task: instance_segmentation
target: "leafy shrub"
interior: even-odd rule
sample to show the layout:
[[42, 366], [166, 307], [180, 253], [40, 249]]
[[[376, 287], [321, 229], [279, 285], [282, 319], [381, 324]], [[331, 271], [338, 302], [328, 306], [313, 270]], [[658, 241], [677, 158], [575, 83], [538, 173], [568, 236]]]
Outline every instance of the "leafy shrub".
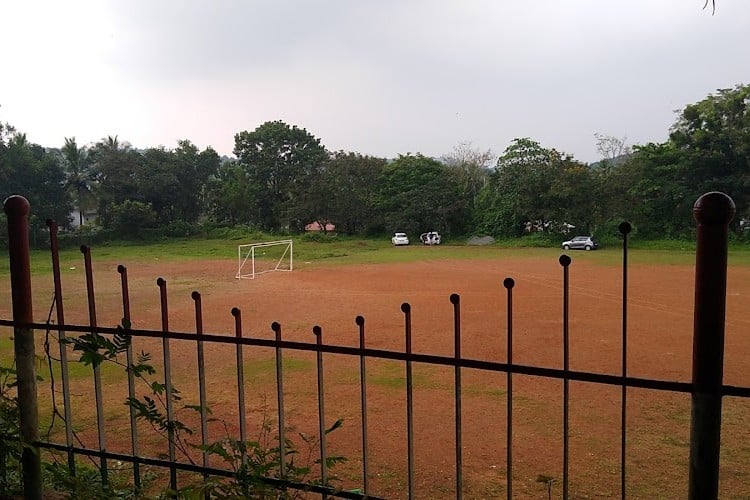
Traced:
[[0, 476], [0, 491], [9, 493], [20, 492], [21, 482], [19, 471], [22, 449], [19, 425], [18, 403], [14, 391], [16, 384], [16, 372], [14, 368], [0, 367], [0, 454], [4, 460], [4, 474]]
[[163, 234], [169, 237], [185, 237], [193, 235], [197, 233], [198, 229], [195, 225], [183, 220], [177, 220], [169, 222], [163, 229]]
[[[306, 446], [300, 450], [291, 439], [284, 439], [284, 455], [266, 405], [262, 406], [263, 420], [258, 437], [249, 441], [239, 441], [229, 436], [205, 446], [189, 442], [194, 432], [176, 417], [184, 410], [200, 412], [201, 407], [181, 403], [182, 398], [178, 389], [172, 386], [171, 400], [177, 409], [173, 418], [169, 419], [166, 413], [166, 384], [151, 379], [157, 372], [151, 364], [151, 355], [141, 351], [135, 363], [128, 365], [117, 358], [131, 346], [130, 323], [125, 320], [112, 337], [94, 332], [65, 338], [64, 342], [71, 345], [84, 365], [96, 367], [108, 361], [122, 367], [150, 388], [150, 394], [126, 399], [126, 405], [135, 410], [136, 418], [148, 425], [164, 438], [170, 440], [182, 457], [193, 465], [197, 465], [192, 458], [191, 449], [203, 451], [221, 459], [232, 472], [232, 477], [209, 477], [197, 483], [184, 486], [175, 491], [164, 490], [159, 498], [237, 498], [290, 499], [305, 498], [305, 491], [288, 489], [264, 478], [280, 479], [311, 485], [332, 486], [339, 478], [329, 473], [326, 483], [313, 475], [322, 462], [313, 458], [320, 444], [318, 437], [299, 433], [299, 437]], [[108, 484], [103, 484], [99, 469], [90, 466], [78, 467], [74, 476], [63, 461], [57, 461], [44, 464], [45, 480], [53, 490], [69, 493], [71, 498], [105, 499], [138, 497], [129, 483], [127, 475], [110, 474]], [[0, 430], [3, 434], [0, 443], [8, 464], [8, 456], [18, 464], [21, 451], [18, 427], [18, 404], [8, 389], [14, 386], [8, 380], [15, 382], [15, 371], [0, 367]], [[0, 492], [20, 492], [21, 483], [17, 475], [0, 478]], [[329, 469], [347, 460], [340, 456], [327, 456], [324, 461]], [[341, 427], [343, 421], [339, 418], [325, 433], [329, 433]], [[210, 408], [205, 408], [205, 413], [211, 413]], [[281, 474], [283, 463], [285, 474]]]
[[[619, 219], [608, 219], [605, 223], [599, 224], [593, 232], [594, 239], [601, 245], [605, 245], [609, 246], [620, 245], [623, 237], [619, 231], [619, 226], [623, 221]], [[636, 234], [637, 232], [636, 228], [633, 228], [629, 236], [629, 238]]]
[[324, 243], [335, 243], [339, 241], [338, 235], [331, 233], [321, 232], [309, 232], [302, 235], [302, 241]]
[[150, 203], [145, 203], [133, 200], [126, 200], [119, 204], [114, 204], [109, 207], [109, 227], [127, 235], [136, 235], [140, 229], [154, 227], [157, 219], [156, 213]]

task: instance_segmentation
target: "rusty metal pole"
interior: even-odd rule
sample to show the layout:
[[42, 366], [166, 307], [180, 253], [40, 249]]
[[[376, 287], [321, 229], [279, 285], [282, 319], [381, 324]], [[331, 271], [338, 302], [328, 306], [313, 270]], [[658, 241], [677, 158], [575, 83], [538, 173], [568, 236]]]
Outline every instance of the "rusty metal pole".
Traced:
[[726, 293], [728, 237], [728, 226], [735, 213], [735, 205], [732, 199], [724, 193], [710, 192], [700, 197], [694, 204], [693, 215], [698, 224], [697, 233], [693, 351], [693, 363], [691, 413], [689, 489], [689, 499], [694, 500], [718, 499], [719, 456], [720, 448]]
[[14, 350], [17, 374], [20, 433], [24, 446], [21, 461], [24, 499], [42, 499], [41, 465], [39, 449], [35, 444], [39, 440], [38, 419], [37, 392], [35, 361], [34, 330], [26, 326], [33, 322], [32, 294], [30, 272], [29, 229], [28, 220], [30, 209], [29, 202], [23, 197], [15, 195], [5, 199], [4, 210], [7, 216], [9, 243], [9, 252], [14, 328]]

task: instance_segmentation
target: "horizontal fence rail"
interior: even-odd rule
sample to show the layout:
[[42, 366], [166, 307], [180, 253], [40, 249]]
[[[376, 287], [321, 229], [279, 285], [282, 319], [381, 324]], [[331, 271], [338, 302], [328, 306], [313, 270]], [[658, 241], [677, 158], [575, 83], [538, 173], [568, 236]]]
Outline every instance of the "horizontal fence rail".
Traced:
[[[462, 498], [464, 487], [463, 456], [462, 370], [470, 369], [505, 375], [507, 387], [506, 426], [506, 498], [513, 498], [513, 375], [522, 375], [562, 381], [562, 498], [569, 498], [569, 416], [570, 382], [585, 382], [621, 388], [620, 409], [620, 497], [626, 497], [626, 427], [627, 389], [633, 388], [693, 395], [693, 428], [690, 442], [709, 440], [708, 447], [718, 453], [717, 420], [708, 422], [696, 420], [696, 375], [691, 382], [634, 377], [627, 374], [628, 317], [628, 235], [632, 228], [625, 222], [619, 228], [623, 240], [622, 293], [622, 369], [620, 375], [569, 369], [569, 270], [572, 260], [568, 255], [561, 255], [562, 368], [535, 366], [517, 363], [513, 357], [513, 299], [514, 279], [507, 278], [497, 285], [505, 290], [507, 323], [504, 327], [507, 359], [495, 361], [466, 358], [461, 354], [461, 296], [452, 293], [447, 299], [453, 309], [453, 355], [436, 355], [414, 352], [412, 346], [411, 304], [402, 303], [404, 351], [367, 348], [364, 316], [355, 317], [352, 338], [356, 346], [325, 344], [323, 328], [313, 326], [314, 342], [283, 340], [281, 323], [273, 322], [268, 329], [268, 338], [243, 334], [241, 309], [235, 307], [226, 312], [234, 319], [234, 332], [225, 334], [205, 332], [203, 322], [201, 294], [194, 290], [195, 332], [174, 331], [170, 328], [167, 283], [163, 278], [157, 278], [162, 326], [159, 330], [132, 328], [127, 269], [121, 265], [116, 269], [120, 273], [123, 326], [107, 327], [98, 325], [90, 248], [81, 246], [84, 261], [89, 324], [65, 324], [55, 222], [47, 221], [50, 228], [56, 315], [56, 324], [51, 318], [44, 322], [34, 321], [29, 313], [16, 314], [16, 298], [14, 294], [14, 319], [0, 319], [0, 326], [13, 328], [17, 338], [21, 332], [26, 342], [36, 331], [56, 334], [59, 345], [64, 412], [65, 440], [63, 444], [43, 439], [29, 430], [26, 439], [33, 447], [65, 452], [71, 475], [76, 473], [76, 457], [87, 457], [96, 460], [103, 485], [108, 483], [112, 461], [132, 463], [133, 487], [137, 493], [143, 485], [143, 466], [159, 467], [168, 472], [170, 489], [180, 488], [180, 472], [200, 474], [205, 481], [213, 477], [234, 478], [238, 472], [210, 466], [208, 435], [207, 387], [204, 351], [208, 345], [234, 345], [237, 387], [239, 440], [246, 443], [247, 437], [243, 348], [260, 346], [274, 351], [277, 404], [279, 474], [255, 478], [261, 483], [277, 488], [342, 498], [378, 498], [371, 488], [370, 479], [373, 473], [370, 456], [367, 380], [367, 361], [375, 359], [403, 362], [405, 384], [406, 460], [406, 492], [409, 498], [418, 497], [414, 451], [414, 363], [453, 368], [455, 498]], [[93, 374], [98, 449], [76, 444], [70, 398], [70, 382], [67, 368], [71, 341], [91, 334], [114, 339], [159, 339], [162, 344], [163, 386], [166, 415], [166, 459], [143, 457], [138, 442], [144, 437], [138, 432], [133, 405], [129, 407], [130, 454], [107, 451], [106, 423], [104, 418], [101, 374], [95, 364]], [[327, 433], [337, 426], [326, 421], [325, 355], [344, 355], [359, 361], [359, 406], [362, 455], [361, 483], [357, 489], [343, 490], [329, 484]], [[287, 459], [290, 452], [285, 427], [286, 419], [284, 381], [294, 375], [284, 372], [284, 352], [307, 352], [315, 354], [318, 465], [320, 478], [315, 484], [290, 480]], [[177, 342], [192, 342], [197, 356], [196, 374], [198, 378], [200, 433], [200, 463], [177, 460], [178, 452], [184, 450], [174, 427], [175, 417], [171, 346]], [[750, 388], [723, 384], [720, 376], [713, 375], [709, 395], [698, 396], [698, 405], [710, 402], [712, 415], [719, 409], [722, 396], [750, 398]], [[704, 487], [714, 488], [711, 464], [706, 467], [691, 451], [691, 498], [715, 498]], [[38, 454], [24, 459], [24, 491], [27, 498], [39, 498], [40, 490], [30, 484], [38, 480]], [[133, 371], [128, 369], [128, 395], [130, 402], [135, 399]], [[125, 352], [128, 366], [134, 367], [134, 354], [130, 342]], [[701, 280], [710, 280], [718, 271], [714, 268], [708, 277], [696, 278], [696, 290], [703, 286]], [[713, 196], [699, 206], [701, 210], [717, 204]], [[717, 314], [701, 310], [696, 291], [696, 314]], [[15, 254], [11, 254], [11, 269], [17, 267]], [[724, 278], [726, 271], [726, 251], [724, 247]], [[704, 250], [697, 255], [716, 256]], [[11, 242], [17, 240], [19, 234], [11, 234]], [[723, 308], [720, 325], [723, 336]], [[701, 211], [703, 225], [708, 220]], [[498, 328], [498, 344], [503, 339]]]
[[[572, 381], [587, 382], [615, 386], [622, 386], [624, 380], [627, 387], [684, 393], [692, 393], [692, 382], [686, 382], [634, 377], [623, 377], [619, 375], [575, 370], [567, 370], [514, 363], [510, 366], [508, 363], [466, 358], [458, 359], [454, 357], [388, 350], [270, 339], [247, 337], [238, 338], [220, 334], [202, 334], [202, 341], [209, 343], [276, 348], [284, 350], [315, 352], [345, 355], [368, 358], [420, 363], [524, 375], [561, 380], [567, 378]], [[46, 323], [21, 323], [22, 327], [37, 330], [46, 331], [52, 327], [69, 332], [87, 333], [94, 332], [106, 335], [114, 335], [118, 329], [113, 327], [99, 327], [95, 329], [80, 325], [53, 325]], [[129, 329], [128, 334], [134, 337], [159, 339], [163, 338], [197, 342], [195, 332], [166, 332], [144, 329]], [[721, 394], [727, 396], [750, 397], [750, 387], [721, 385]], [[16, 326], [13, 320], [0, 320], [0, 326]]]
[[[623, 377], [619, 375], [593, 372], [542, 367], [515, 363], [511, 365], [507, 363], [467, 358], [458, 359], [454, 357], [398, 351], [270, 339], [247, 337], [239, 338], [221, 334], [202, 334], [202, 341], [212, 343], [276, 348], [297, 351], [317, 352], [380, 359], [412, 362], [517, 374], [561, 380], [566, 377], [572, 381], [587, 382], [622, 387], [624, 379], [627, 387], [684, 393], [692, 393], [692, 383], [637, 377]], [[114, 327], [99, 327], [95, 328], [79, 325], [52, 325], [48, 323], [18, 323], [21, 327], [45, 331], [52, 327], [69, 332], [87, 333], [92, 332], [113, 335], [119, 331]], [[163, 331], [144, 329], [129, 329], [128, 334], [135, 337], [160, 339], [164, 338], [196, 342], [196, 334], [192, 332]], [[723, 396], [750, 397], [750, 387], [723, 384], [720, 389]], [[0, 326], [14, 326], [18, 324], [10, 320], [0, 319]]]

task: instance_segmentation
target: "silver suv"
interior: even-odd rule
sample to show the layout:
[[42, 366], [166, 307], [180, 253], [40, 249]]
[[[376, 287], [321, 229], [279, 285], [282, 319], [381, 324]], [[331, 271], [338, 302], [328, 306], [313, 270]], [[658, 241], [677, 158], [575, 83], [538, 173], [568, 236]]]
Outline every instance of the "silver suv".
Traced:
[[576, 236], [570, 240], [562, 243], [562, 247], [564, 250], [575, 249], [583, 249], [587, 251], [598, 248], [598, 244], [589, 236]]

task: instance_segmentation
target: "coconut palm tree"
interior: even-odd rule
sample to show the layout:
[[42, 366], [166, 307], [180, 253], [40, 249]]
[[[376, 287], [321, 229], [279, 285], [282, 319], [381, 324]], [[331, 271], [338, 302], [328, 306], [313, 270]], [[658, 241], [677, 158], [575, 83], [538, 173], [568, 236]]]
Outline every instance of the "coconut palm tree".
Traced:
[[65, 138], [65, 143], [61, 150], [62, 161], [66, 176], [65, 189], [71, 193], [76, 208], [79, 214], [79, 225], [83, 225], [83, 215], [85, 210], [94, 206], [93, 184], [94, 184], [91, 167], [91, 163], [88, 152], [85, 148], [79, 148], [74, 137], [69, 138]]

